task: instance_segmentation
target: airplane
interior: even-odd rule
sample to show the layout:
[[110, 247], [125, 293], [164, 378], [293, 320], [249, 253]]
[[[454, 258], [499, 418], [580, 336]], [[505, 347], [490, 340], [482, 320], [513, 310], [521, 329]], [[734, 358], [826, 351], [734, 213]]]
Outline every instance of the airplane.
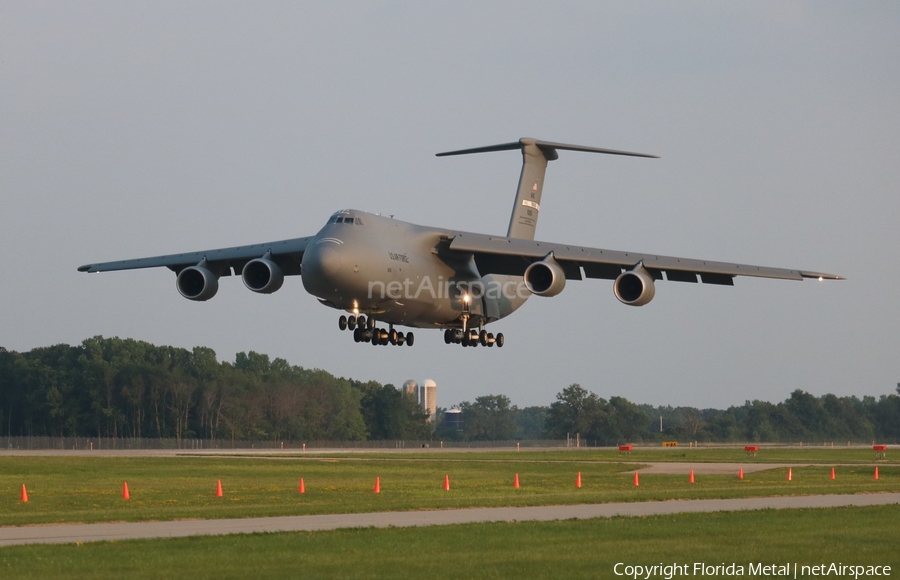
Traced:
[[536, 241], [535, 236], [547, 163], [557, 159], [560, 150], [652, 158], [657, 156], [523, 138], [515, 142], [437, 153], [438, 157], [520, 149], [524, 161], [506, 236], [499, 236], [418, 225], [350, 208], [334, 213], [316, 235], [252, 245], [84, 265], [77, 270], [90, 273], [166, 266], [175, 273], [177, 291], [188, 300], [207, 301], [216, 295], [221, 277], [239, 274], [248, 290], [266, 295], [281, 289], [286, 276], [300, 276], [304, 288], [324, 305], [346, 312], [339, 317], [338, 329], [351, 331], [356, 342], [377, 345], [414, 345], [415, 333], [398, 331], [395, 326], [444, 330], [444, 343], [467, 347], [505, 345], [504, 334], [488, 332], [485, 327], [513, 314], [531, 296], [551, 297], [562, 293], [568, 280], [597, 279], [612, 280], [614, 297], [628, 306], [644, 306], [654, 298], [657, 280], [732, 286], [737, 275], [799, 281], [805, 278], [839, 280], [844, 278], [833, 274], [643, 254]]

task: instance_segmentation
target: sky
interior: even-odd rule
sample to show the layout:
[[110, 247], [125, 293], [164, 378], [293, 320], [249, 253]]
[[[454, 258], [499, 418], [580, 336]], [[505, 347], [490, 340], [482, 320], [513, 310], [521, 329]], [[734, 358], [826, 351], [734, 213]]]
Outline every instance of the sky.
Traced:
[[[756, 399], [781, 402], [796, 388], [815, 394], [878, 396], [894, 392], [900, 378], [900, 225], [900, 35], [900, 4], [893, 2], [543, 2], [521, 0], [488, 2], [0, 2], [0, 346], [18, 352], [103, 334], [181, 347], [208, 346], [224, 361], [250, 350], [345, 377], [401, 385], [406, 379], [435, 379], [443, 408], [486, 394], [506, 394], [516, 406], [549, 405], [563, 388], [575, 382], [605, 398], [615, 395], [643, 404], [724, 408]], [[201, 304], [180, 297], [171, 271], [158, 269], [90, 275], [75, 271], [81, 264], [224, 247], [314, 235], [333, 212], [345, 207], [391, 215], [410, 223], [504, 235], [522, 163], [518, 151], [436, 159], [437, 152], [513, 141], [522, 137], [650, 153], [660, 160], [563, 152], [548, 168], [536, 238], [558, 243], [834, 273], [848, 278], [839, 282], [736, 279], [734, 288], [660, 281], [653, 302], [639, 309], [618, 303], [609, 280], [572, 281], [554, 298], [533, 297], [518, 313], [489, 327], [506, 335], [504, 349], [445, 346], [441, 331], [417, 331], [415, 347], [371, 347], [338, 330], [338, 312], [319, 304], [294, 277], [273, 295], [254, 295], [236, 277], [224, 278], [216, 298]]]

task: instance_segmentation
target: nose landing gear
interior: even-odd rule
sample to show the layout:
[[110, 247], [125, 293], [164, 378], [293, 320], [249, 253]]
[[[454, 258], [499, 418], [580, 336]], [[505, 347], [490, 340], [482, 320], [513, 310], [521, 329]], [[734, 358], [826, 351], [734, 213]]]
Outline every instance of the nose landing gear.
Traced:
[[473, 329], [466, 331], [459, 329], [446, 329], [444, 333], [444, 340], [446, 344], [460, 344], [464, 347], [468, 347], [483, 346], [492, 347], [496, 345], [499, 348], [505, 344], [505, 339], [502, 333], [495, 335], [483, 329], [479, 332]]
[[352, 330], [354, 342], [366, 342], [376, 346], [381, 345], [413, 346], [415, 338], [412, 332], [405, 333], [396, 331], [391, 324], [387, 330], [380, 328], [376, 328], [376, 321], [372, 318], [361, 315], [357, 317], [352, 316], [348, 317], [341, 315], [338, 322], [340, 330]]

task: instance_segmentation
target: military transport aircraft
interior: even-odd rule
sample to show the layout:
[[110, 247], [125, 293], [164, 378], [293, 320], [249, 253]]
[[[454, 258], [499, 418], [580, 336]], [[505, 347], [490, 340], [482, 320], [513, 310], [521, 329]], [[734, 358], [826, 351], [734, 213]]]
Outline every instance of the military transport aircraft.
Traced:
[[339, 329], [352, 331], [354, 340], [375, 345], [414, 345], [414, 332], [398, 332], [394, 326], [443, 329], [445, 343], [503, 347], [505, 336], [485, 331], [486, 326], [514, 313], [531, 295], [550, 297], [561, 293], [567, 281], [588, 278], [612, 280], [614, 296], [625, 305], [642, 306], [653, 300], [656, 281], [663, 280], [732, 286], [736, 275], [795, 280], [810, 278], [838, 280], [840, 275], [596, 249], [534, 240], [546, 167], [563, 150], [646, 157], [651, 155], [521, 138], [518, 142], [439, 153], [443, 156], [521, 149], [523, 166], [506, 237], [417, 225], [357, 210], [340, 210], [313, 236], [245, 246], [86, 265], [78, 269], [87, 273], [166, 266], [177, 274], [176, 287], [182, 296], [193, 301], [207, 301], [217, 293], [221, 276], [240, 275], [248, 289], [265, 295], [281, 289], [285, 276], [299, 275], [306, 290], [323, 304], [350, 314], [339, 316]]

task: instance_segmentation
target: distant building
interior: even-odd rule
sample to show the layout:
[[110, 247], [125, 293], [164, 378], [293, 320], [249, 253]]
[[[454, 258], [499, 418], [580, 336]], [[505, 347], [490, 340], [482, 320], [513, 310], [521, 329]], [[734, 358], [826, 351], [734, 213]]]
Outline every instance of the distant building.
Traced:
[[437, 410], [437, 384], [432, 380], [426, 379], [421, 386], [414, 380], [407, 380], [404, 384], [402, 390], [404, 394], [413, 398], [425, 413], [429, 414], [429, 420], [433, 421]]
[[426, 379], [423, 384], [419, 388], [419, 404], [429, 416], [429, 420], [433, 421], [436, 414], [437, 406], [436, 402], [437, 390], [437, 384], [432, 380]]
[[418, 402], [418, 383], [414, 380], [407, 380], [404, 384], [402, 389], [403, 393], [410, 397]]
[[463, 412], [458, 408], [452, 408], [445, 411], [443, 421], [443, 426], [448, 429], [459, 432], [462, 431], [463, 425]]

